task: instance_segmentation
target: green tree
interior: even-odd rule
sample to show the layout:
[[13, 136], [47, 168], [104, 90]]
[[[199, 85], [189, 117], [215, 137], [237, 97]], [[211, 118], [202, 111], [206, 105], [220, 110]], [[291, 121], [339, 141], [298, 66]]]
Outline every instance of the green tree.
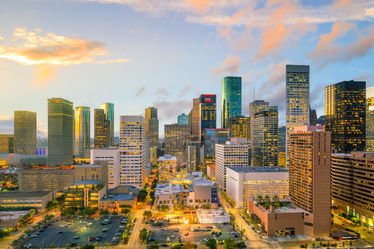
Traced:
[[171, 249], [181, 249], [182, 248], [180, 244], [178, 243], [174, 243], [171, 247]]
[[143, 216], [147, 219], [148, 219], [152, 216], [152, 212], [147, 210], [145, 210], [143, 214]]
[[68, 248], [70, 247], [70, 244], [68, 243], [66, 243], [65, 247]]
[[238, 242], [236, 244], [236, 248], [246, 248], [245, 242], [243, 241]]
[[122, 210], [122, 213], [126, 215], [130, 212], [130, 209], [126, 208]]
[[139, 192], [137, 196], [137, 200], [140, 202], [144, 202], [146, 200], [147, 192], [146, 190], [143, 190], [139, 191]]
[[236, 249], [236, 244], [234, 240], [230, 239], [225, 239], [223, 242], [223, 248], [226, 249]]
[[259, 202], [262, 202], [263, 200], [263, 198], [260, 194], [257, 198], [258, 203]]
[[107, 210], [101, 210], [99, 213], [99, 215], [105, 215], [109, 214], [109, 211]]
[[51, 243], [50, 246], [51, 248], [55, 248], [56, 247], [54, 243]]
[[210, 249], [217, 249], [217, 241], [215, 239], [211, 238], [206, 242], [206, 246]]
[[140, 232], [139, 236], [140, 240], [144, 243], [147, 241], [148, 237], [148, 230], [145, 228], [143, 228]]
[[182, 249], [194, 249], [198, 247], [194, 244], [190, 242], [186, 242], [183, 246]]
[[87, 245], [83, 245], [79, 248], [82, 249], [95, 249], [95, 246], [86, 244]]
[[147, 249], [159, 249], [159, 245], [155, 244], [151, 244], [153, 245], [149, 245], [148, 244]]

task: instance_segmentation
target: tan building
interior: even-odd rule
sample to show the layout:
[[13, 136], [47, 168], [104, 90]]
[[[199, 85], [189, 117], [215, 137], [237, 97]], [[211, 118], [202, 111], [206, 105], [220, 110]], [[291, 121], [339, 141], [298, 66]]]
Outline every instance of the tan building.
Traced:
[[164, 139], [165, 154], [170, 155], [176, 156], [179, 162], [180, 161], [185, 161], [186, 156], [186, 152], [190, 135], [190, 126], [186, 125], [172, 124], [165, 124], [164, 128], [165, 132]]
[[373, 230], [374, 210], [374, 152], [353, 152], [350, 154], [332, 154], [331, 159], [331, 190], [333, 205], [335, 205], [342, 209], [344, 213], [346, 213], [356, 217], [364, 224]]
[[37, 116], [36, 112], [24, 111], [15, 111], [14, 114], [14, 152], [18, 154], [29, 155], [36, 155], [37, 133]]
[[65, 189], [74, 183], [74, 167], [70, 166], [64, 166], [62, 167], [54, 167], [52, 168], [44, 167], [28, 169], [23, 169], [18, 171], [19, 185], [19, 191], [59, 191]]
[[102, 161], [102, 165], [100, 164], [87, 164], [76, 166], [74, 170], [75, 170], [75, 174], [74, 181], [75, 182], [86, 180], [98, 180], [103, 184], [107, 186], [108, 184], [108, 163]]
[[79, 181], [75, 183], [71, 186], [69, 186], [65, 199], [65, 207], [68, 208], [72, 207], [73, 208], [81, 208], [85, 207], [94, 208], [99, 208], [99, 200], [103, 197], [106, 192], [106, 187], [101, 184], [99, 180], [82, 180], [84, 181]]
[[0, 207], [5, 208], [19, 208], [24, 207], [31, 208], [44, 209], [49, 201], [53, 200], [54, 196], [54, 191], [10, 191], [8, 192], [0, 192]]
[[265, 232], [268, 236], [273, 236], [277, 235], [281, 236], [290, 235], [304, 235], [304, 215], [305, 211], [300, 208], [290, 206], [286, 208], [280, 209], [281, 208], [276, 209], [271, 206], [269, 210], [266, 209], [255, 201], [249, 201], [247, 208], [248, 212], [257, 216], [260, 220], [264, 228]]
[[159, 157], [158, 161], [159, 181], [162, 182], [167, 182], [175, 175], [177, 166], [177, 160], [175, 156], [166, 155], [162, 157]]
[[218, 187], [216, 183], [203, 177], [198, 177], [193, 180], [192, 184], [192, 188], [188, 195], [187, 199], [187, 203], [189, 206], [193, 206], [197, 208], [200, 207], [207, 205], [211, 207], [217, 207], [219, 202], [218, 199]]
[[0, 134], [0, 154], [4, 154], [13, 153], [14, 151], [14, 135], [12, 134]]
[[304, 221], [306, 225], [304, 230], [305, 234], [314, 237], [329, 236], [331, 228], [331, 212], [330, 179], [330, 161], [331, 151], [330, 132], [323, 132], [320, 127], [312, 126], [294, 127], [294, 132], [289, 134], [289, 195], [296, 206], [306, 210]]
[[118, 211], [126, 206], [133, 206], [137, 195], [139, 193], [139, 189], [129, 185], [121, 185], [109, 190], [108, 189], [106, 194], [99, 200], [99, 209], [102, 210], [107, 210], [111, 211], [114, 210], [118, 210]]

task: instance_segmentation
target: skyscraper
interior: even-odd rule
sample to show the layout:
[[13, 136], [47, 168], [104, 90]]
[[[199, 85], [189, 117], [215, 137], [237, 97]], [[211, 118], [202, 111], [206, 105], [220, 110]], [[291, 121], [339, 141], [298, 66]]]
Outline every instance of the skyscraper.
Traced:
[[184, 113], [180, 114], [182, 115], [178, 115], [178, 118], [177, 123], [180, 125], [189, 125], [189, 120], [188, 115], [187, 115]]
[[253, 133], [254, 121], [255, 114], [261, 111], [266, 110], [269, 106], [269, 102], [265, 102], [264, 100], [255, 100], [249, 103], [250, 128], [250, 135], [251, 137]]
[[12, 134], [0, 134], [0, 154], [3, 154], [14, 153], [14, 135]]
[[310, 236], [318, 237], [330, 235], [331, 218], [330, 174], [330, 159], [331, 153], [330, 132], [325, 132], [315, 126], [303, 126], [301, 127], [295, 127], [292, 133], [289, 134], [289, 192], [291, 199], [295, 205], [306, 211], [304, 218], [304, 233]]
[[215, 145], [218, 144], [224, 144], [228, 141], [230, 141], [231, 133], [229, 129], [215, 128], [210, 128], [212, 129], [207, 129], [205, 130], [204, 143], [204, 157], [207, 159], [215, 159]]
[[55, 166], [68, 165], [72, 164], [73, 158], [73, 136], [74, 128], [73, 103], [69, 101], [62, 98], [49, 98], [48, 101], [48, 164], [51, 166]]
[[158, 147], [159, 139], [159, 122], [157, 112], [157, 108], [153, 107], [149, 107], [145, 109], [145, 123], [146, 135], [149, 140], [149, 143], [150, 147], [154, 147], [154, 146]]
[[367, 105], [366, 114], [366, 151], [374, 152], [374, 87], [368, 87], [366, 90], [366, 101]]
[[165, 155], [171, 155], [176, 156], [178, 160], [182, 160], [182, 162], [185, 158], [185, 155], [187, 148], [190, 135], [189, 125], [169, 124], [165, 124], [164, 128], [165, 136], [164, 140], [165, 150]]
[[121, 167], [120, 178], [120, 185], [131, 185], [136, 187], [142, 189], [145, 182], [146, 152], [146, 148], [145, 141], [146, 143], [145, 128], [145, 121], [144, 117], [140, 116], [120, 116], [120, 163]]
[[310, 120], [309, 115], [310, 102], [309, 98], [310, 86], [310, 79], [309, 65], [286, 65], [286, 154], [287, 166], [288, 164], [288, 158], [289, 150], [288, 135], [292, 132], [294, 127], [309, 125]]
[[228, 119], [231, 117], [238, 116], [242, 115], [242, 97], [241, 93], [242, 89], [242, 84], [241, 77], [236, 77], [231, 76], [222, 78], [222, 85], [221, 89], [222, 93], [221, 109], [221, 128], [228, 128]]
[[14, 114], [14, 153], [26, 155], [36, 155], [37, 132], [37, 117], [36, 112], [24, 111], [15, 111]]
[[112, 103], [104, 103], [100, 105], [100, 108], [104, 110], [105, 118], [109, 123], [110, 142], [110, 145], [114, 145], [114, 104]]
[[237, 116], [229, 118], [228, 125], [228, 127], [231, 131], [232, 137], [241, 138], [245, 138], [248, 140], [250, 140], [250, 119], [249, 117], [241, 116]]
[[192, 135], [191, 140], [197, 141], [201, 141], [203, 138], [205, 129], [210, 128], [216, 128], [216, 95], [210, 94], [203, 94], [198, 98], [193, 98], [193, 106], [191, 114], [192, 119], [191, 126], [191, 133]]
[[326, 131], [331, 131], [331, 142], [334, 152], [345, 153], [349, 153], [353, 151], [364, 151], [366, 146], [365, 142], [366, 114], [366, 81], [344, 81], [325, 87], [325, 105], [326, 123], [325, 127]]
[[94, 109], [94, 119], [95, 117], [94, 124], [94, 148], [102, 148], [109, 147], [110, 145], [110, 122], [106, 119], [105, 114], [103, 109]]
[[317, 114], [315, 109], [310, 109], [310, 115], [309, 113], [310, 119], [310, 125], [312, 125], [316, 122], [317, 118]]
[[79, 158], [88, 158], [90, 155], [90, 145], [91, 141], [90, 132], [90, 108], [88, 107], [81, 106], [75, 108], [75, 116], [74, 120], [75, 124], [75, 130], [74, 134], [75, 138], [75, 149], [74, 147], [75, 152], [75, 156]]
[[277, 106], [271, 106], [267, 105], [263, 110], [261, 110], [254, 114], [253, 121], [253, 127], [252, 142], [253, 146], [251, 159], [252, 161], [251, 166], [278, 166], [278, 110]]

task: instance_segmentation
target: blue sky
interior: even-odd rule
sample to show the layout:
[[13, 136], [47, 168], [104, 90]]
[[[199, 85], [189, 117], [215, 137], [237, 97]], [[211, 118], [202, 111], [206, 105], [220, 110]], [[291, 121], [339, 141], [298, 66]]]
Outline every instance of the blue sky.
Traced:
[[[90, 106], [92, 110], [104, 102], [113, 102], [115, 106], [116, 130], [119, 126], [119, 115], [143, 115], [145, 106], [158, 106], [161, 131], [163, 134], [163, 124], [176, 122], [177, 115], [183, 112], [188, 113], [192, 106], [192, 99], [202, 93], [217, 93], [217, 109], [220, 109], [220, 79], [227, 75], [238, 75], [243, 77], [243, 112], [248, 116], [248, 105], [253, 99], [255, 89], [257, 99], [263, 99], [280, 107], [280, 124], [284, 124], [285, 92], [284, 70], [286, 64], [307, 64], [311, 66], [311, 103], [319, 115], [324, 115], [324, 86], [343, 80], [357, 79], [366, 80], [368, 86], [374, 85], [374, 50], [374, 2], [361, 0], [313, 1], [247, 0], [182, 0], [178, 1], [156, 0], [72, 0], [68, 1], [46, 0], [2, 0], [0, 4], [0, 90], [0, 133], [13, 132], [12, 122], [13, 110], [29, 110], [38, 112], [38, 127], [41, 136], [47, 132], [47, 97], [62, 97], [72, 101], [75, 106]], [[220, 124], [220, 111], [218, 111], [217, 125]]]

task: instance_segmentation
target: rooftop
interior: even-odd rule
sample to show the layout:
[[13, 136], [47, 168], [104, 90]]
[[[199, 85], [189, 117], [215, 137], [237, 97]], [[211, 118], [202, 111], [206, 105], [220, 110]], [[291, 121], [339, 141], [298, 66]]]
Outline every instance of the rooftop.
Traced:
[[197, 177], [199, 178], [195, 178], [193, 181], [193, 185], [198, 186], [213, 186], [215, 184], [214, 181], [209, 180], [203, 177]]
[[0, 211], [0, 220], [12, 220], [17, 219], [22, 217], [28, 213], [30, 212], [28, 211]]
[[14, 198], [31, 197], [42, 197], [47, 195], [51, 193], [48, 191], [7, 191], [5, 192], [0, 192], [0, 198]]
[[228, 215], [228, 213], [222, 208], [218, 208], [220, 209], [199, 209], [196, 211], [197, 215], [206, 218], [210, 218], [223, 217], [227, 217]]
[[135, 194], [111, 194], [106, 196], [105, 196], [100, 200], [103, 201], [122, 201], [131, 200], [135, 200], [136, 196]]
[[90, 168], [99, 168], [103, 167], [102, 165], [98, 164], [83, 164], [75, 167], [80, 168], [87, 168], [85, 167]]
[[100, 181], [98, 180], [83, 180], [81, 181], [76, 182], [72, 185], [74, 186], [81, 185], [96, 185], [100, 183]]
[[176, 161], [177, 160], [175, 156], [167, 155], [163, 156], [158, 158], [159, 161], [170, 160], [175, 160]]
[[183, 185], [181, 184], [170, 184], [167, 182], [168, 183], [161, 184], [157, 184], [155, 192], [155, 195], [162, 195], [171, 194], [175, 194], [179, 193], [183, 191]]
[[288, 172], [288, 170], [284, 168], [275, 166], [257, 166], [253, 167], [227, 167], [234, 171], [238, 173], [256, 173], [273, 172]]

